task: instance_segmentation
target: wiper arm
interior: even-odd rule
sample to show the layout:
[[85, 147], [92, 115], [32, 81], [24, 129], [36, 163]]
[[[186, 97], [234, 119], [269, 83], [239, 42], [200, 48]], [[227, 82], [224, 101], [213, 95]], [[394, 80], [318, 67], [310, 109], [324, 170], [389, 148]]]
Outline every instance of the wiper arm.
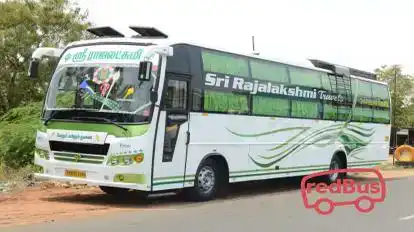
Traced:
[[121, 125], [106, 118], [98, 117], [72, 117], [72, 119], [85, 120], [98, 120], [107, 122], [117, 126], [118, 127], [126, 131], [127, 131], [129, 130], [125, 127]]
[[49, 117], [45, 119], [44, 124], [46, 126], [50, 120], [54, 118], [57, 114], [59, 111], [57, 111], [57, 110], [53, 112]]

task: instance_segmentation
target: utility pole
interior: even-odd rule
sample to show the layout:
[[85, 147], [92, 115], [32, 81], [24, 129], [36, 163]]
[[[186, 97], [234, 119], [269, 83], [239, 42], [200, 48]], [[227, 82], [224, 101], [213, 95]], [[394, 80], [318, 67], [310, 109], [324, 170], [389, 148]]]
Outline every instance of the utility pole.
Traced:
[[[396, 107], [395, 103], [397, 102], [396, 100], [397, 82], [397, 65], [394, 65], [394, 91], [393, 95], [394, 101], [392, 104], [392, 118], [393, 120], [392, 127], [394, 127], [394, 154], [397, 147], [397, 128], [395, 124], [395, 111]], [[394, 159], [395, 155], [393, 155], [393, 165], [395, 164]]]
[[[396, 102], [396, 98], [397, 82], [397, 67], [395, 64], [394, 69], [394, 95], [393, 93], [394, 97], [394, 102]], [[395, 128], [395, 111], [394, 109], [393, 112], [393, 125]], [[395, 105], [394, 103], [393, 105]], [[395, 109], [395, 107], [393, 108]]]

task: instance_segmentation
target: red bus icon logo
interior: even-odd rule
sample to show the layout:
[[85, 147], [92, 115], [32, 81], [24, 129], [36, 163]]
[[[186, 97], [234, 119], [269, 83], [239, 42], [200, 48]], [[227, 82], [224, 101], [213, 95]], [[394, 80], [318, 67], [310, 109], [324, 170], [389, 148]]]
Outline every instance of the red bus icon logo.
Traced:
[[[301, 193], [305, 208], [311, 209], [313, 208], [321, 215], [331, 214], [336, 206], [340, 206], [353, 205], [359, 212], [366, 213], [372, 211], [376, 203], [384, 201], [386, 194], [386, 188], [384, 179], [381, 173], [377, 169], [367, 168], [354, 168], [350, 169], [344, 169], [325, 171], [312, 174], [304, 177], [301, 182]], [[328, 184], [320, 182], [321, 183], [307, 183], [311, 178], [329, 175], [336, 173], [373, 173], [377, 178], [377, 180], [366, 183], [357, 183], [352, 179], [348, 179], [338, 180], [335, 182]], [[327, 195], [327, 193], [344, 195], [345, 194], [356, 194], [359, 196], [350, 200], [342, 201], [331, 199]], [[313, 186], [320, 196], [316, 201], [311, 202], [308, 196], [312, 191]], [[362, 207], [363, 203], [367, 203], [369, 207]], [[326, 205], [327, 209], [322, 209], [322, 205]], [[380, 195], [375, 197], [374, 194]]]

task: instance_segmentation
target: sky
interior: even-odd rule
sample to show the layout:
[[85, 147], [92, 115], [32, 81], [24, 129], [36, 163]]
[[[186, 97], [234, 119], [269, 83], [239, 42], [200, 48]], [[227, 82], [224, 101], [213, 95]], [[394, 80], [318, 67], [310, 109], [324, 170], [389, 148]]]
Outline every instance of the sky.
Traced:
[[148, 26], [155, 27], [169, 35], [170, 39], [187, 41], [241, 53], [252, 53], [252, 36], [255, 36], [255, 46], [257, 51], [264, 56], [277, 59], [302, 63], [309, 58], [314, 58], [368, 71], [372, 71], [382, 65], [388, 65], [399, 64], [403, 66], [406, 73], [414, 74], [414, 7], [414, 1], [409, 0], [254, 0], [202, 0], [75, 0], [80, 7], [89, 11], [89, 20], [99, 26], [111, 26], [128, 36], [135, 33], [127, 28], [131, 25]]

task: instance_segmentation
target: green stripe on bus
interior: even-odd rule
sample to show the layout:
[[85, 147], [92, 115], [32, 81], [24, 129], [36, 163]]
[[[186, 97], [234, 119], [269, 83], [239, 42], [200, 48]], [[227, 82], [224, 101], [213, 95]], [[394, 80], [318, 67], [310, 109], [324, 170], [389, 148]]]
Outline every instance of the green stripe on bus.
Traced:
[[281, 174], [292, 173], [299, 172], [316, 171], [321, 171], [326, 170], [328, 169], [320, 168], [316, 168], [312, 169], [305, 169], [297, 170], [281, 171], [277, 171], [265, 173], [258, 173], [252, 174], [230, 175], [230, 178], [250, 177], [255, 176], [274, 175], [277, 174]]
[[[307, 166], [285, 168], [277, 169], [279, 170], [273, 169], [252, 170], [238, 171], [230, 172], [230, 178], [239, 178], [246, 177], [261, 176], [281, 174], [302, 172], [313, 171], [327, 171], [330, 165], [311, 165]], [[170, 177], [165, 177], [155, 178], [153, 185], [178, 184], [185, 182], [194, 182], [195, 176], [187, 176], [184, 182], [184, 180], [183, 176], [172, 176]], [[351, 167], [366, 166], [375, 166], [386, 160], [382, 160], [379, 163], [377, 159], [374, 161], [358, 161], [347, 164]]]

